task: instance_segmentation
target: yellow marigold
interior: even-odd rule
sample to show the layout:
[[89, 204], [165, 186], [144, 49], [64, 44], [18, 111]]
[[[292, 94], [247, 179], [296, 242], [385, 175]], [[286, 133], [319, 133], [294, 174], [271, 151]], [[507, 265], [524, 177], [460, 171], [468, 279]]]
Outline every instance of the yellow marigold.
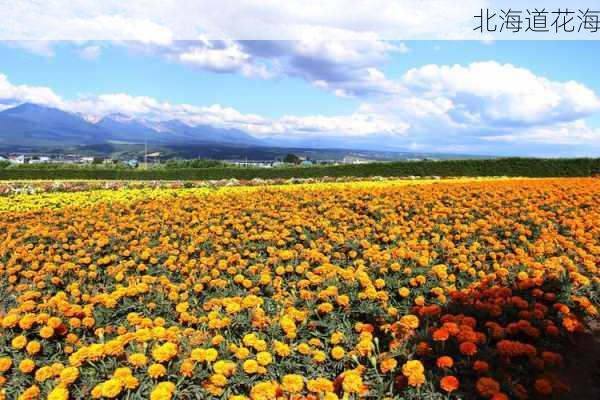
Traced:
[[155, 379], [161, 377], [165, 375], [167, 371], [164, 365], [155, 363], [149, 366], [147, 372], [150, 377]]
[[23, 373], [28, 373], [32, 372], [35, 368], [35, 363], [33, 360], [29, 359], [25, 359], [20, 362], [19, 366], [19, 370]]
[[102, 383], [98, 383], [91, 391], [90, 394], [91, 395], [93, 399], [98, 399], [102, 397]]
[[59, 387], [54, 388], [48, 395], [47, 400], [68, 400], [69, 396], [69, 393], [67, 389], [59, 386]]
[[320, 350], [317, 350], [313, 352], [312, 357], [315, 362], [320, 363], [324, 362], [327, 358], [327, 357], [326, 353]]
[[55, 374], [51, 367], [47, 366], [43, 366], [36, 371], [35, 376], [35, 380], [39, 382], [43, 382], [50, 378], [54, 376]]
[[161, 382], [155, 387], [151, 393], [150, 400], [170, 400], [175, 392], [176, 389], [174, 384], [170, 382]]
[[359, 372], [355, 370], [351, 370], [344, 373], [344, 379], [343, 377], [342, 387], [345, 393], [359, 393], [363, 389], [363, 385], [362, 378]]
[[304, 355], [308, 355], [311, 353], [311, 349], [309, 345], [308, 344], [303, 342], [304, 343], [300, 343], [297, 347], [298, 352], [299, 352]]
[[331, 351], [331, 355], [333, 359], [338, 360], [342, 359], [345, 355], [345, 350], [340, 346], [334, 346]]
[[40, 394], [40, 390], [38, 386], [36, 385], [32, 385], [34, 386], [31, 386], [21, 393], [21, 394], [18, 398], [18, 400], [33, 400], [38, 398]]
[[374, 350], [374, 346], [372, 341], [368, 339], [364, 339], [362, 340], [361, 340], [357, 343], [356, 348], [359, 352], [361, 355], [366, 356], [370, 355], [373, 351]]
[[204, 353], [204, 361], [209, 362], [213, 362], [218, 358], [218, 354], [217, 350], [213, 348], [208, 348], [210, 349], [206, 349]]
[[126, 389], [134, 389], [138, 387], [139, 385], [139, 380], [135, 377], [131, 375], [130, 376], [126, 376], [121, 378], [119, 378]]
[[195, 365], [193, 361], [194, 360], [188, 359], [182, 362], [180, 366], [180, 372], [183, 376], [190, 377], [194, 374], [193, 373]]
[[101, 388], [103, 397], [111, 398], [115, 398], [121, 393], [123, 386], [122, 382], [118, 379], [112, 378], [104, 382], [103, 381]]
[[272, 357], [269, 352], [261, 351], [256, 355], [256, 359], [259, 364], [263, 366], [266, 366], [272, 363]]
[[19, 350], [24, 348], [25, 347], [27, 343], [27, 339], [25, 336], [21, 335], [14, 337], [11, 342], [11, 346], [15, 349]]
[[28, 343], [26, 347], [26, 350], [28, 354], [33, 355], [37, 354], [41, 349], [41, 345], [39, 341], [33, 340]]
[[152, 352], [152, 355], [155, 360], [159, 362], [166, 362], [170, 360], [177, 355], [177, 345], [171, 342], [167, 342], [162, 345], [155, 347]]
[[301, 392], [304, 387], [304, 381], [302, 375], [293, 374], [289, 374], [282, 377], [282, 384], [283, 390], [289, 393], [297, 393]]
[[77, 380], [79, 376], [79, 369], [75, 367], [65, 367], [60, 373], [59, 378], [61, 383], [65, 386], [67, 386], [71, 384]]
[[12, 364], [12, 359], [8, 357], [4, 357], [0, 358], [0, 373], [8, 371], [11, 368]]
[[286, 357], [290, 355], [291, 354], [291, 350], [290, 346], [285, 343], [275, 340], [273, 344], [273, 349], [276, 354], [281, 357]]
[[134, 353], [128, 356], [128, 360], [129, 364], [135, 367], [141, 367], [146, 365], [148, 361], [146, 356], [144, 354], [140, 353]]
[[396, 359], [392, 358], [386, 358], [381, 362], [380, 366], [381, 372], [386, 373], [392, 371], [396, 368], [397, 364], [397, 363]]
[[228, 382], [227, 377], [226, 377], [222, 374], [220, 374], [216, 373], [218, 374], [213, 374], [210, 378], [210, 382], [214, 385], [218, 387], [224, 387], [227, 383]]
[[423, 365], [420, 361], [416, 360], [410, 360], [403, 365], [402, 370], [403, 375], [407, 377], [409, 385], [414, 386], [420, 386], [425, 382], [424, 369]]
[[233, 362], [225, 360], [219, 360], [213, 365], [213, 369], [216, 373], [221, 374], [227, 377], [232, 376], [235, 372], [236, 368], [236, 364]]
[[417, 329], [419, 325], [419, 320], [417, 316], [411, 314], [403, 316], [400, 320], [400, 324], [410, 329]]
[[274, 383], [270, 382], [259, 382], [252, 387], [250, 394], [251, 400], [271, 400], [276, 398], [277, 391], [277, 387]]
[[330, 344], [336, 345], [341, 343], [345, 341], [345, 337], [343, 333], [339, 332], [334, 332], [331, 336], [330, 342], [332, 343]]
[[249, 359], [251, 360], [246, 360], [243, 364], [243, 370], [248, 374], [254, 374], [258, 372], [259, 365], [257, 361], [253, 359]]
[[40, 328], [39, 334], [41, 338], [47, 339], [51, 338], [54, 334], [54, 328], [53, 328], [50, 326], [42, 326], [44, 327]]
[[333, 383], [329, 380], [325, 378], [319, 377], [320, 378], [312, 379], [307, 381], [307, 386], [308, 390], [314, 393], [321, 393], [332, 392], [334, 388]]

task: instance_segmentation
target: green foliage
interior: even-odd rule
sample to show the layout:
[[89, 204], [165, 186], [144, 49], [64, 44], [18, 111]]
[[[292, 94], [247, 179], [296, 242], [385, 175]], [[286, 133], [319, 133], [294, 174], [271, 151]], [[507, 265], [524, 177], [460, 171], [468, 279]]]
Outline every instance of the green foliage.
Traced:
[[381, 162], [365, 164], [315, 166], [308, 167], [299, 166], [275, 168], [192, 167], [184, 164], [185, 168], [169, 168], [166, 163], [164, 168], [135, 169], [102, 165], [92, 166], [73, 166], [49, 164], [43, 167], [26, 165], [0, 169], [0, 180], [33, 179], [96, 179], [119, 180], [199, 180], [228, 179], [232, 178], [249, 180], [254, 178], [273, 179], [336, 177], [359, 177], [382, 176], [388, 177], [419, 176], [511, 176], [534, 177], [577, 177], [590, 176], [592, 171], [600, 168], [600, 158], [554, 159], [508, 158], [475, 160], [417, 161]]
[[298, 164], [302, 161], [301, 160], [297, 155], [290, 153], [284, 157], [283, 162], [293, 164]]
[[224, 168], [230, 165], [222, 161], [217, 160], [199, 159], [194, 159], [192, 160], [169, 160], [165, 165], [165, 169], [187, 169], [206, 168], [210, 168], [223, 167]]

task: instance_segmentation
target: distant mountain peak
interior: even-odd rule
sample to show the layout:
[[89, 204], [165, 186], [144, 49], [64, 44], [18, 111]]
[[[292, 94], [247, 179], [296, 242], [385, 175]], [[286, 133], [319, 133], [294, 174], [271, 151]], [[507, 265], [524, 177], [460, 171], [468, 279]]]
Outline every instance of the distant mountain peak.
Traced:
[[127, 143], [143, 143], [147, 141], [157, 144], [175, 145], [183, 145], [203, 143], [222, 144], [258, 145], [262, 141], [239, 129], [217, 127], [210, 125], [202, 125], [192, 126], [178, 119], [163, 121], [147, 120], [118, 112], [106, 115], [102, 118], [86, 116], [32, 103], [24, 103], [0, 112], [0, 143], [15, 145], [54, 144], [58, 146], [69, 144], [98, 144], [116, 141]]

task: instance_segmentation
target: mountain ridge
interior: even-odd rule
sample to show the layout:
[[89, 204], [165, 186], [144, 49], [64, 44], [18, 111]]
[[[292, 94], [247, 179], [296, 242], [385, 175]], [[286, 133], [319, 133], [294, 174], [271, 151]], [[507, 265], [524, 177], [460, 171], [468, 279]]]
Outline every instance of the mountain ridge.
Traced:
[[174, 120], [153, 122], [128, 116], [121, 113], [110, 114], [94, 122], [87, 119], [80, 115], [55, 108], [33, 103], [25, 103], [0, 111], [0, 145], [24, 146], [71, 145], [87, 145], [108, 143], [115, 141], [138, 144], [148, 141], [164, 145], [174, 145], [203, 143], [260, 145], [263, 141], [237, 129], [216, 127], [208, 125], [191, 126], [180, 120]]

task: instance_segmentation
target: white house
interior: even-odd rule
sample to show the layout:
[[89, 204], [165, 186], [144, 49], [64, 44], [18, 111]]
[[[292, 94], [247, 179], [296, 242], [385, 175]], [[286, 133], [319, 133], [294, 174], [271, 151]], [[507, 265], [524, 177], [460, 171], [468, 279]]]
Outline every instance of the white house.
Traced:
[[20, 156], [10, 157], [8, 161], [14, 164], [24, 164], [25, 162], [25, 156], [23, 155], [18, 155]]

